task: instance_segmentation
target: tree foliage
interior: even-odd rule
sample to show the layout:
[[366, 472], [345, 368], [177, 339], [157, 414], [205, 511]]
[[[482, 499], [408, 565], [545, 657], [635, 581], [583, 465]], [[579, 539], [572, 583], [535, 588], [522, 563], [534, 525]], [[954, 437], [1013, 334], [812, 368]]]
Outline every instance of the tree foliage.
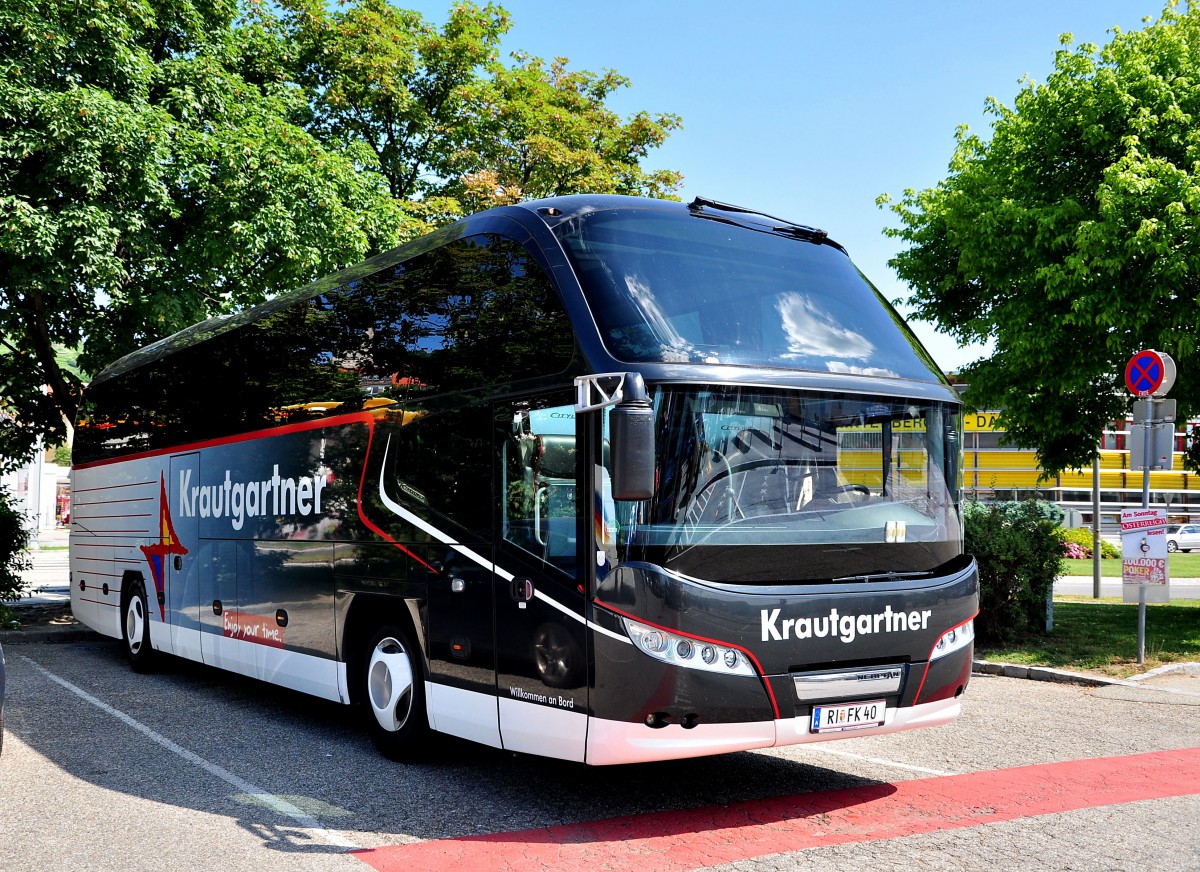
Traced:
[[[1192, 377], [1200, 358], [1200, 8], [1181, 12], [1172, 6], [1143, 30], [1126, 33], [1114, 28], [1108, 45], [1073, 44], [1068, 33], [1044, 85], [1026, 80], [1011, 109], [990, 98], [985, 107], [993, 119], [989, 140], [960, 127], [948, 177], [932, 188], [906, 191], [891, 207], [900, 225], [884, 232], [909, 244], [890, 263], [913, 291], [908, 301], [918, 314], [965, 343], [994, 338], [994, 354], [963, 369], [968, 401], [980, 408], [999, 408], [1011, 440], [1037, 450], [1042, 467], [1050, 472], [1089, 464], [1106, 421], [1124, 417], [1129, 399], [1123, 383], [1125, 363], [1140, 348], [1155, 348], [1173, 356], [1181, 373], [1174, 392], [1182, 413], [1200, 413], [1200, 380]], [[1192, 446], [1192, 464], [1200, 458], [1200, 446]]]
[[645, 170], [640, 163], [681, 124], [677, 115], [639, 112], [624, 120], [606, 105], [612, 94], [631, 82], [611, 69], [602, 74], [570, 69], [564, 57], [549, 62], [517, 51], [508, 67], [499, 58], [499, 42], [510, 26], [510, 17], [500, 6], [457, 3], [440, 30], [415, 12], [396, 9], [383, 0], [364, 0], [336, 12], [318, 0], [285, 0], [280, 24], [295, 55], [281, 62], [295, 64], [295, 76], [312, 94], [311, 131], [324, 141], [360, 144], [374, 156], [363, 168], [383, 175], [393, 196], [409, 202], [434, 223], [496, 205], [532, 198], [583, 192], [670, 196], [682, 181], [678, 172]]
[[642, 170], [641, 161], [679, 124], [675, 116], [638, 113], [625, 121], [605, 106], [609, 96], [629, 83], [611, 70], [599, 75], [519, 55], [510, 69], [499, 61], [499, 44], [510, 18], [499, 6], [457, 3], [441, 28], [381, 0], [357, 0], [334, 11], [318, 0], [286, 0], [270, 5], [250, 0], [7, 0], [0, 13], [0, 457], [23, 458], [39, 436], [52, 443], [64, 440], [84, 378], [123, 354], [205, 317], [246, 307], [481, 207], [536, 196], [586, 191], [671, 195], [679, 174]]
[[15, 601], [21, 597], [24, 587], [23, 573], [31, 567], [31, 561], [26, 550], [30, 536], [25, 518], [13, 508], [13, 495], [5, 488], [0, 488], [0, 622], [11, 619], [11, 611], [3, 603]]
[[79, 366], [93, 373], [118, 355], [210, 314], [249, 304], [396, 241], [404, 227], [404, 214], [374, 177], [358, 172], [352, 148], [326, 145], [296, 122], [304, 106], [303, 94], [282, 79], [254, 81], [239, 73], [241, 54], [262, 29], [229, 2], [39, 2], [11, 0], [0, 9], [0, 390], [6, 417], [0, 425], [0, 457], [22, 458], [39, 435], [60, 442], [75, 411], [81, 377], [58, 362], [56, 348], [79, 349]]

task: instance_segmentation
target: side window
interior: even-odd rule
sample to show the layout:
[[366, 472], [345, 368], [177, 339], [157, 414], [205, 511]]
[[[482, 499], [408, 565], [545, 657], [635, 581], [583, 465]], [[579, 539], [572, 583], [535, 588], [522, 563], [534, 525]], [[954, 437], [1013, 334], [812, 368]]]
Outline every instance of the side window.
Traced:
[[348, 339], [339, 355], [343, 367], [351, 361], [364, 384], [371, 384], [377, 401], [392, 399], [402, 402], [420, 396], [557, 374], [567, 369], [574, 355], [574, 334], [556, 290], [530, 253], [515, 241], [493, 236], [478, 236], [461, 239], [378, 272], [327, 295], [324, 302]]
[[465, 542], [488, 542], [491, 522], [492, 489], [488, 445], [489, 408], [483, 403], [456, 409], [428, 413], [420, 411], [411, 414], [407, 423], [394, 430], [389, 447], [391, 476], [396, 488], [393, 496], [431, 524]]
[[574, 403], [548, 405], [564, 398], [558, 396], [543, 403], [506, 404], [497, 408], [496, 421], [501, 430], [499, 434], [500, 502], [500, 538], [574, 577], [576, 573], [577, 518], [580, 510], [576, 492], [577, 459]]
[[90, 390], [92, 401], [81, 418], [80, 457], [97, 458], [353, 412], [411, 403], [429, 395], [560, 374], [570, 366], [575, 354], [574, 334], [556, 289], [529, 251], [514, 241], [489, 234], [461, 239], [314, 296], [269, 302], [254, 320], [189, 346], [181, 339], [179, 349]]

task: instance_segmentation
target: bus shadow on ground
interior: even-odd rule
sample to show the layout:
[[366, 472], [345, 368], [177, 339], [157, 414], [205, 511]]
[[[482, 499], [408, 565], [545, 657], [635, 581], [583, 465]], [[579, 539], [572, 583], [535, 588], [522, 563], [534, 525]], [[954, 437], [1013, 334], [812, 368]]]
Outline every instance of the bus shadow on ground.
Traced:
[[[55, 688], [33, 670], [17, 664], [22, 655], [37, 663], [39, 645], [13, 646], [9, 654], [9, 695], [5, 703], [6, 727], [12, 735], [73, 776], [101, 788], [158, 803], [229, 817], [273, 851], [300, 853], [346, 851], [330, 834], [344, 834], [348, 841], [382, 843], [470, 837], [504, 841], [509, 833], [646, 815], [657, 836], [729, 827], [728, 814], [716, 815], [710, 827], [693, 810], [741, 805], [745, 826], [817, 813], [821, 808], [804, 798], [847, 789], [847, 805], [892, 793], [893, 785], [765, 753], [745, 752], [664, 762], [595, 767], [499, 750], [449, 737], [433, 736], [420, 763], [396, 763], [380, 756], [367, 736], [358, 710], [182, 659], [164, 656], [154, 674], [130, 674], [117, 643], [100, 640], [68, 643], [90, 666], [85, 691], [135, 723]], [[280, 803], [307, 816], [303, 822], [279, 810]], [[212, 766], [233, 776], [233, 782], [214, 773]]]

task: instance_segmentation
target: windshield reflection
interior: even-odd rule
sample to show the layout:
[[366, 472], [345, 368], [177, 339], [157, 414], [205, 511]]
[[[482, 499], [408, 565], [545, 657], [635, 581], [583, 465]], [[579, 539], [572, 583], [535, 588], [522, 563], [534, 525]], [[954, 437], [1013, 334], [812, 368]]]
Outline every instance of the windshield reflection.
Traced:
[[932, 570], [961, 553], [957, 409], [945, 404], [773, 390], [726, 388], [684, 389], [663, 387], [655, 398], [658, 433], [658, 490], [654, 501], [618, 505], [616, 560], [646, 560], [703, 579], [747, 582], [747, 567], [757, 564], [745, 548], [773, 550], [769, 581], [805, 581], [867, 573]]
[[615, 358], [624, 362], [703, 363], [760, 366], [941, 382], [943, 376], [887, 301], [867, 282], [839, 248], [779, 234], [696, 218], [678, 211], [593, 211], [556, 227], [583, 289], [606, 347]]

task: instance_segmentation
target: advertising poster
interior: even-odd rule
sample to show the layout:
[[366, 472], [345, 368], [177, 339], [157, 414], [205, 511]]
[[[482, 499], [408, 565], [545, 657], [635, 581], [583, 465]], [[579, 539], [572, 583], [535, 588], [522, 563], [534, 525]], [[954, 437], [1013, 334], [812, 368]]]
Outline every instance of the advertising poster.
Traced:
[[1123, 601], [1129, 603], [1138, 603], [1141, 595], [1140, 588], [1145, 587], [1145, 603], [1169, 603], [1169, 572], [1166, 539], [1167, 517], [1164, 509], [1124, 509], [1122, 513], [1122, 559]]

